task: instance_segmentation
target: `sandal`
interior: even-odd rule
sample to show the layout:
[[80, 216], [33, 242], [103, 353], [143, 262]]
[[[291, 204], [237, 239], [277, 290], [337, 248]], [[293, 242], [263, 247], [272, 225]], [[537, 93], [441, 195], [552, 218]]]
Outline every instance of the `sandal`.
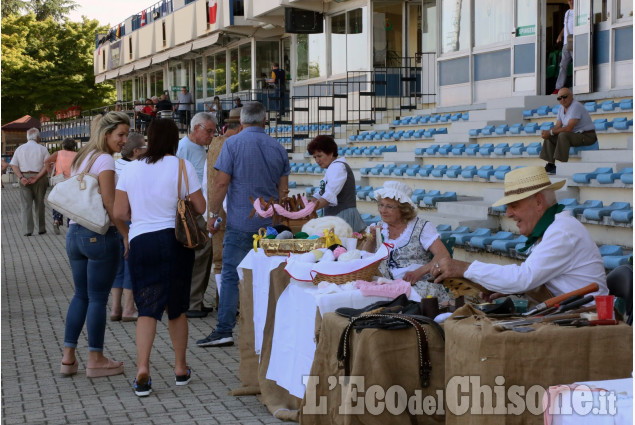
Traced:
[[122, 314], [117, 314], [119, 315], [113, 314], [111, 314], [110, 317], [110, 321], [118, 321], [122, 320]]
[[108, 365], [103, 367], [92, 367], [94, 368], [86, 367], [86, 376], [90, 378], [94, 378], [110, 376], [118, 375], [123, 373], [124, 369], [123, 362], [119, 362], [111, 360], [108, 360]]
[[78, 362], [76, 358], [74, 362], [74, 363], [69, 365], [67, 364], [61, 363], [60, 372], [62, 375], [67, 376], [71, 376], [77, 374], [78, 368]]
[[136, 322], [138, 319], [138, 315], [136, 312], [134, 315], [130, 316], [121, 316], [122, 323], [123, 322]]

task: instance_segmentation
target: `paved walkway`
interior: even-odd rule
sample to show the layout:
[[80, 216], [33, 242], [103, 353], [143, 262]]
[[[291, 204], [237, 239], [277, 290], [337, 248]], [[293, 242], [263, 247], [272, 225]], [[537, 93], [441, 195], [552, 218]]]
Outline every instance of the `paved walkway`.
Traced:
[[[80, 338], [77, 354], [80, 366], [79, 373], [73, 377], [63, 377], [59, 374], [66, 312], [73, 293], [73, 284], [65, 247], [65, 227], [60, 236], [53, 233], [51, 211], [47, 209], [47, 235], [24, 237], [20, 234], [19, 191], [9, 183], [1, 191], [1, 342], [2, 424], [57, 424], [123, 424], [136, 423], [153, 424], [192, 423], [211, 424], [250, 424], [279, 423], [254, 396], [234, 397], [227, 393], [240, 385], [237, 374], [239, 359], [237, 346], [222, 348], [198, 348], [194, 341], [207, 335], [216, 323], [216, 312], [207, 318], [190, 320], [188, 362], [194, 374], [188, 386], [175, 387], [172, 366], [173, 354], [167, 328], [167, 317], [159, 324], [151, 358], [152, 394], [143, 400], [135, 396], [131, 386], [136, 370], [135, 323], [107, 322], [105, 353], [110, 358], [125, 362], [125, 375], [93, 379], [86, 378], [84, 370], [88, 354], [85, 329]], [[211, 304], [211, 296], [206, 303]]]

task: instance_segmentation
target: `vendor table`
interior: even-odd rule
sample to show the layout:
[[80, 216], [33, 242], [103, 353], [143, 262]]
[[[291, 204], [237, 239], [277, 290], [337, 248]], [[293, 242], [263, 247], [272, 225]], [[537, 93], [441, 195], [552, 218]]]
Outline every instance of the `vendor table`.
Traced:
[[[295, 281], [284, 271], [286, 257], [277, 256], [267, 257], [260, 251], [250, 252], [241, 263], [238, 270], [241, 275], [240, 292], [240, 325], [239, 348], [240, 355], [239, 376], [242, 386], [233, 391], [233, 395], [262, 394], [261, 400], [274, 416], [283, 419], [297, 420], [297, 411], [305, 392], [303, 377], [309, 375], [315, 352], [315, 333], [321, 321], [321, 314], [332, 311], [341, 306], [360, 308], [377, 301], [388, 300], [383, 297], [363, 296], [359, 290], [319, 295], [320, 290], [311, 283]], [[417, 301], [421, 298], [412, 290], [410, 298]]]
[[[453, 316], [468, 316], [460, 321], [452, 318], [445, 322], [446, 340], [445, 377], [447, 383], [446, 400], [446, 424], [494, 425], [501, 424], [543, 424], [542, 398], [549, 386], [570, 382], [626, 378], [631, 376], [633, 357], [633, 328], [623, 323], [614, 326], [574, 327], [564, 327], [551, 324], [534, 324], [531, 332], [501, 331], [495, 328], [492, 320], [470, 306], [465, 306], [455, 312]], [[487, 402], [480, 409], [472, 400], [487, 396], [492, 393], [493, 403]], [[490, 411], [485, 408], [493, 405]]]

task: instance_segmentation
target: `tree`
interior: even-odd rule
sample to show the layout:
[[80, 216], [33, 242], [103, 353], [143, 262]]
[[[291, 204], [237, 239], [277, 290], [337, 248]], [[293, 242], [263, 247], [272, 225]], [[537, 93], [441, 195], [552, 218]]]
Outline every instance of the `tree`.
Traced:
[[2, 19], [14, 14], [33, 12], [35, 14], [36, 20], [41, 21], [51, 18], [57, 21], [62, 21], [70, 12], [79, 6], [72, 0], [33, 0], [29, 1], [23, 0], [2, 0]]
[[39, 22], [34, 13], [26, 15], [14, 14], [2, 19], [2, 105], [2, 123], [9, 122], [26, 114], [38, 117], [40, 113], [51, 115], [57, 110], [66, 109], [71, 106], [81, 106], [84, 110], [115, 102], [115, 93], [111, 84], [94, 84], [93, 54], [95, 47], [95, 31], [106, 32], [107, 27], [100, 27], [97, 21], [84, 18], [82, 22], [56, 21], [50, 17]]

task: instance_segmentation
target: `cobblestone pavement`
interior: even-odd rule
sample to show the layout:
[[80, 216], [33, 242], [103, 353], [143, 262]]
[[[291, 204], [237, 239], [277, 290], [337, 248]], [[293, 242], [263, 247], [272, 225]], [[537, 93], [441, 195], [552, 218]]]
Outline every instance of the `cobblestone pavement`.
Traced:
[[[8, 183], [1, 192], [1, 344], [2, 424], [123, 424], [133, 423], [156, 424], [249, 424], [280, 423], [255, 396], [234, 397], [227, 393], [240, 385], [238, 375], [239, 354], [237, 346], [221, 348], [198, 348], [194, 341], [207, 335], [216, 324], [216, 312], [204, 319], [190, 319], [188, 361], [193, 373], [193, 380], [186, 386], [174, 386], [173, 355], [167, 327], [167, 317], [159, 323], [151, 357], [152, 395], [141, 399], [135, 396], [131, 386], [136, 370], [135, 323], [107, 322], [104, 353], [110, 358], [125, 362], [125, 373], [119, 376], [91, 379], [86, 378], [84, 369], [88, 355], [85, 328], [80, 337], [77, 353], [80, 367], [79, 373], [72, 377], [62, 377], [59, 373], [63, 343], [65, 315], [74, 289], [65, 249], [65, 227], [60, 236], [53, 233], [51, 213], [47, 207], [47, 234], [28, 237], [20, 235], [20, 202], [18, 189]], [[210, 294], [206, 304], [212, 303]]]

